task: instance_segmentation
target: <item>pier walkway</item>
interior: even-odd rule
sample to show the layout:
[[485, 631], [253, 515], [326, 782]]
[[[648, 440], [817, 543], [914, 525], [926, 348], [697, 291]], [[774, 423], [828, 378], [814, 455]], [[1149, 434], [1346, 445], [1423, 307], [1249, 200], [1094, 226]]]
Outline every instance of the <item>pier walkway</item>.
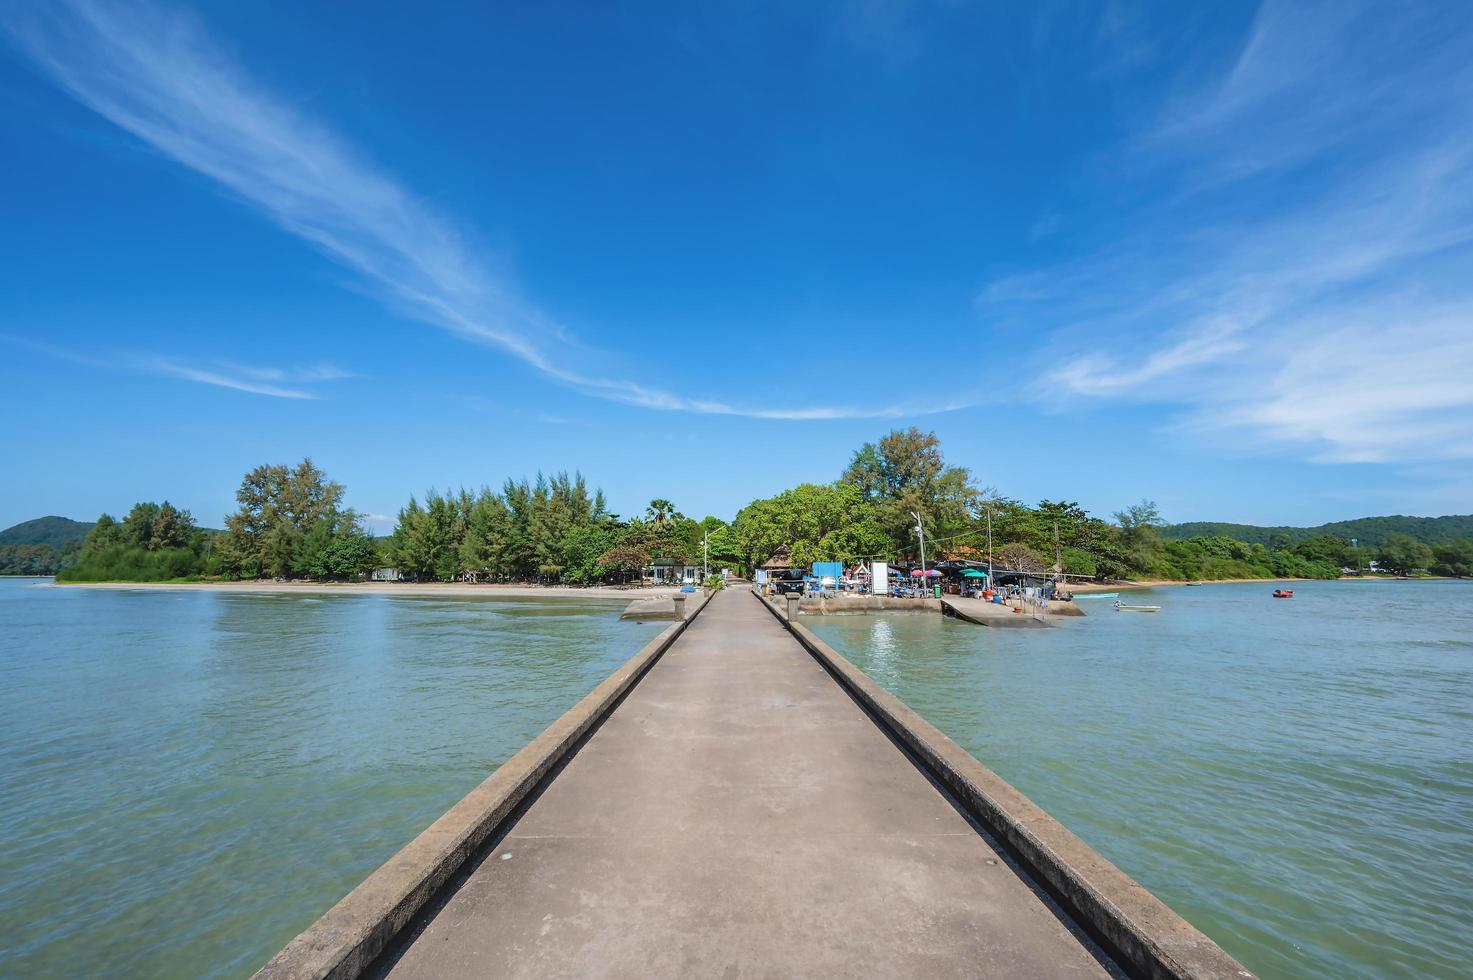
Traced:
[[718, 595], [387, 969], [393, 977], [522, 976], [933, 976], [1080, 977], [1108, 975], [1077, 937], [827, 673], [749, 593]]
[[1231, 957], [897, 699], [754, 594], [724, 591], [658, 637], [287, 946], [257, 974], [262, 980], [348, 978], [565, 977], [1068, 977], [1250, 978]]

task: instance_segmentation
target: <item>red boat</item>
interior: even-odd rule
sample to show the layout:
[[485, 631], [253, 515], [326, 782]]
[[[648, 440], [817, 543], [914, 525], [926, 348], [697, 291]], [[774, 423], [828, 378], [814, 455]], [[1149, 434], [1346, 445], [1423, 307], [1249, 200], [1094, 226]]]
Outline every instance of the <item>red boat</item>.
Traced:
[[1294, 590], [1290, 589], [1277, 589], [1272, 593], [1274, 598], [1294, 598]]

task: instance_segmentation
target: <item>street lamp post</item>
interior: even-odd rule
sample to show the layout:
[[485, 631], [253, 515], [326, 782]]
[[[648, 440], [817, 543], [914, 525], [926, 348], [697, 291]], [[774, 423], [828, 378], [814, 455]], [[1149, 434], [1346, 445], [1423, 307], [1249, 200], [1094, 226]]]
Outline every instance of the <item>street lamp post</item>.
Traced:
[[983, 509], [985, 509], [987, 524], [987, 549], [988, 571], [988, 587], [993, 588], [992, 541], [992, 516], [990, 504]]
[[916, 528], [919, 541], [921, 565], [921, 569], [923, 573], [926, 571], [926, 563], [924, 543], [924, 531], [921, 516], [918, 512], [911, 512], [916, 521]]

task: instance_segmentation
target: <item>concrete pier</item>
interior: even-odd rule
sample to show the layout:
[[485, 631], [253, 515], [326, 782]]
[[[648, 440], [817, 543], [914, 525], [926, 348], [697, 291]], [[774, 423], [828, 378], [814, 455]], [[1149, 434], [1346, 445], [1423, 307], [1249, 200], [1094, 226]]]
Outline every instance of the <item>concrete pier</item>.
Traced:
[[[571, 976], [955, 976], [959, 977], [1250, 976], [1227, 955], [1019, 795], [1009, 811], [1006, 785], [913, 714], [908, 717], [837, 656], [748, 593], [723, 591], [655, 648], [601, 712], [581, 736], [503, 818], [491, 790], [459, 819], [496, 822], [447, 878], [445, 847], [403, 851], [261, 971], [263, 976], [524, 977]], [[470, 840], [451, 812], [429, 831], [438, 840]], [[438, 861], [434, 889], [422, 883], [428, 853]]]
[[[1083, 617], [1086, 612], [1071, 602], [1053, 601], [1040, 613], [1029, 611], [1016, 614], [1012, 603], [999, 604], [947, 594], [939, 598], [899, 598], [886, 596], [804, 595], [798, 604], [802, 615], [831, 616], [882, 612], [917, 613], [940, 613], [979, 625], [1010, 627], [1045, 626], [1049, 620], [1065, 617]], [[638, 603], [625, 612], [625, 618], [639, 618], [634, 615]]]
[[1047, 626], [1047, 615], [1024, 607], [1021, 612], [1011, 604], [986, 602], [982, 600], [946, 596], [940, 602], [944, 614], [975, 624], [1005, 628], [1030, 628]]

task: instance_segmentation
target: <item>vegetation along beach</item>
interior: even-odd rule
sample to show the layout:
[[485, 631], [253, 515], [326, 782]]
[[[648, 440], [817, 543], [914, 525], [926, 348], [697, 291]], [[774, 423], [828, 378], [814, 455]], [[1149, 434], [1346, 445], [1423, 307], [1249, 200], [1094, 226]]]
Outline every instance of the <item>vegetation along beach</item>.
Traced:
[[1102, 520], [1067, 499], [1026, 504], [979, 485], [967, 468], [947, 463], [936, 435], [910, 427], [861, 446], [833, 483], [803, 484], [745, 505], [732, 520], [686, 517], [669, 500], [653, 499], [643, 513], [626, 518], [610, 512], [603, 493], [577, 474], [505, 481], [498, 489], [431, 491], [404, 504], [392, 534], [376, 539], [344, 501], [346, 490], [310, 461], [254, 467], [235, 491], [239, 509], [223, 518], [223, 531], [198, 528], [192, 515], [166, 502], [138, 502], [120, 517], [100, 514], [78, 546], [74, 537], [54, 553], [55, 572], [61, 582], [296, 580], [351, 583], [388, 568], [396, 580], [469, 583], [614, 584], [635, 582], [657, 561], [732, 570], [747, 575], [777, 557], [797, 568], [828, 560], [850, 566], [874, 559], [918, 560], [923, 538], [916, 533], [916, 512], [932, 559], [991, 559], [996, 568], [1037, 574], [1054, 569], [1086, 579], [1160, 581], [1331, 579], [1347, 574], [1473, 575], [1473, 518], [1379, 518], [1314, 529], [1166, 525], [1153, 501], [1140, 501]]

